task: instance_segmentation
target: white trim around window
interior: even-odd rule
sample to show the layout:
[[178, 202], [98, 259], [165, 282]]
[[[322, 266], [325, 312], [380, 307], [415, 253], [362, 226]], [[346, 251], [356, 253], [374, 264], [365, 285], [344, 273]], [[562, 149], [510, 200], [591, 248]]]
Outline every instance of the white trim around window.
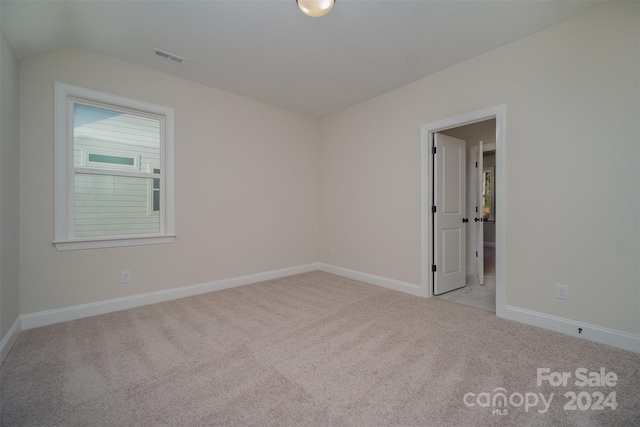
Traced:
[[[58, 250], [72, 250], [168, 243], [172, 243], [175, 237], [174, 110], [171, 108], [56, 82], [54, 86], [55, 100], [55, 230], [54, 244]], [[143, 171], [110, 171], [102, 169], [93, 169], [90, 165], [74, 166], [74, 132], [73, 128], [74, 104], [96, 105], [99, 107], [141, 116], [153, 116], [161, 122], [159, 166], [160, 172], [157, 176], [160, 180], [160, 215], [159, 232], [150, 234], [134, 234], [82, 237], [75, 236], [75, 175], [80, 174], [126, 176], [148, 178]]]

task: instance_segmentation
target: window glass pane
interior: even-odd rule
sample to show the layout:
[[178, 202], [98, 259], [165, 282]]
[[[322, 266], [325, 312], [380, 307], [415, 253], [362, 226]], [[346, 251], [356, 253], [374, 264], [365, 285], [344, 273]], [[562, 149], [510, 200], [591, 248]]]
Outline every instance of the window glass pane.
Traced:
[[[153, 211], [159, 211], [160, 209], [160, 179], [156, 178], [157, 179], [153, 179], [153, 185], [152, 189], [153, 193], [152, 195], [153, 199]], [[159, 174], [160, 173], [160, 169], [153, 169], [153, 173], [155, 174]]]
[[153, 173], [154, 168], [159, 168], [160, 162], [160, 139], [161, 123], [158, 119], [75, 103], [73, 112], [74, 167], [80, 167], [124, 171], [138, 171], [148, 173]]
[[149, 189], [153, 187], [152, 179], [145, 178], [104, 175], [81, 174], [77, 173], [75, 177], [75, 237], [113, 236], [160, 233], [160, 216], [155, 208], [156, 196], [149, 197]]
[[159, 189], [154, 189], [153, 192], [153, 205], [152, 207], [154, 212], [159, 212], [160, 208], [160, 194]]
[[88, 156], [88, 162], [94, 162], [106, 164], [106, 163], [111, 164], [117, 164], [133, 166], [135, 165], [135, 159], [131, 157], [109, 156], [105, 155], [93, 154], [89, 153]]

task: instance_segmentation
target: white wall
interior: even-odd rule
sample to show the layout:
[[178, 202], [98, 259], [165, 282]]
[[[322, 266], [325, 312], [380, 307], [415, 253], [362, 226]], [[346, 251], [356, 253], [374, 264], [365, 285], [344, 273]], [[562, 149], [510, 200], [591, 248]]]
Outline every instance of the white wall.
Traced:
[[11, 48], [0, 29], [0, 342], [2, 340], [19, 316], [19, 241], [18, 237], [19, 223], [19, 133], [18, 63]]
[[[24, 314], [274, 270], [318, 261], [318, 121], [148, 69], [76, 48], [67, 48], [20, 61], [20, 186], [21, 223], [20, 228], [20, 311]], [[176, 194], [176, 240], [173, 244], [58, 252], [52, 244], [54, 234], [53, 81], [65, 83], [175, 108]], [[120, 285], [120, 273], [123, 269], [131, 271], [131, 284]]]
[[[506, 299], [508, 305], [636, 334], [640, 331], [640, 149], [640, 84], [639, 3], [613, 2], [544, 31], [462, 63], [322, 120], [321, 173], [320, 257], [322, 262], [419, 285], [420, 281], [420, 125], [506, 103], [506, 181], [507, 240]], [[555, 299], [555, 283], [569, 284], [570, 300]]]

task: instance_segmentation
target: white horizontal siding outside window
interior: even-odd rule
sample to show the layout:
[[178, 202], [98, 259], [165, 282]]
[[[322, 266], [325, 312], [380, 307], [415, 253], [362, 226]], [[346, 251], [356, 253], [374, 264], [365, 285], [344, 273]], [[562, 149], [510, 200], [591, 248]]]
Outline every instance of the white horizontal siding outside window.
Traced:
[[55, 160], [56, 164], [55, 185], [56, 194], [55, 217], [55, 244], [58, 250], [66, 250], [164, 243], [172, 242], [175, 236], [174, 222], [174, 178], [173, 109], [55, 82]]

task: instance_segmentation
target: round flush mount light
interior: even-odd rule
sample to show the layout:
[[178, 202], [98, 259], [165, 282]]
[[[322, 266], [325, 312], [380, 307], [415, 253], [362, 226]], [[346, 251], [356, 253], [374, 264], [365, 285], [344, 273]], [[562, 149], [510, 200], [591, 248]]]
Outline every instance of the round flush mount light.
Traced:
[[298, 6], [301, 11], [308, 16], [313, 17], [320, 17], [325, 15], [331, 10], [335, 3], [335, 0], [296, 0]]

